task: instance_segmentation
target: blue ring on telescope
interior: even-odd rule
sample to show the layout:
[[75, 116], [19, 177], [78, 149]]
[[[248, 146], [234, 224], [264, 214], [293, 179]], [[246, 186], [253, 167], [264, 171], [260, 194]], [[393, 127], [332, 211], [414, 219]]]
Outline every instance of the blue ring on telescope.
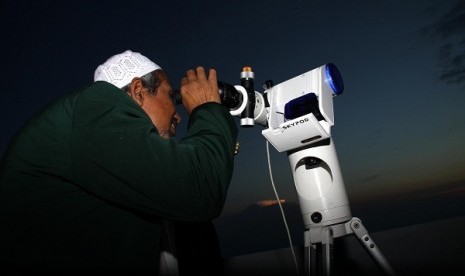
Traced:
[[341, 75], [339, 71], [335, 65], [331, 63], [327, 63], [325, 67], [325, 80], [333, 90], [334, 94], [338, 95], [343, 93], [344, 88], [343, 81]]

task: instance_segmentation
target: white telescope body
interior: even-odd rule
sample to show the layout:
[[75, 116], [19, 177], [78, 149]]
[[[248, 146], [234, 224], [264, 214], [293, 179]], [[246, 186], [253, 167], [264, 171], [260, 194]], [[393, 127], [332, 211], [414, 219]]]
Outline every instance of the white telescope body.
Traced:
[[[265, 127], [262, 133], [269, 142], [280, 152], [287, 152], [293, 176], [305, 227], [304, 236], [305, 241], [304, 252], [304, 275], [311, 275], [315, 272], [319, 275], [332, 275], [331, 269], [333, 238], [353, 233], [375, 261], [388, 275], [395, 275], [394, 271], [386, 259], [368, 234], [360, 219], [352, 217], [340, 167], [331, 133], [331, 128], [334, 124], [333, 97], [343, 92], [343, 82], [338, 70], [333, 64], [329, 63], [312, 70], [274, 86], [267, 88], [263, 94], [255, 92], [254, 121]], [[315, 245], [321, 243], [321, 248]]]
[[[333, 96], [343, 91], [334, 91], [342, 89], [342, 80], [339, 88], [334, 86], [338, 80], [333, 77], [340, 78], [339, 73], [331, 63], [312, 70], [281, 83], [265, 91], [269, 101], [269, 107], [267, 111], [268, 128], [262, 131], [263, 136], [280, 152], [287, 152], [295, 183], [304, 224], [306, 228], [325, 226], [347, 221], [352, 218], [343, 179], [331, 134], [331, 128], [334, 124]], [[286, 104], [303, 96], [312, 96], [316, 96], [317, 111], [304, 114], [296, 118], [286, 119]], [[255, 109], [257, 122], [265, 121], [263, 114], [264, 106], [259, 102], [264, 102], [262, 98], [257, 97]], [[332, 76], [330, 69], [335, 69], [337, 74]]]

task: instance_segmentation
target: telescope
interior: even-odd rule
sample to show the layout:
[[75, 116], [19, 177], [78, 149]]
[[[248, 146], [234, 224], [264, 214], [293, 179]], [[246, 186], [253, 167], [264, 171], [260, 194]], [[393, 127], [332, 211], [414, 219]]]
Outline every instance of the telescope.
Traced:
[[331, 132], [335, 122], [333, 106], [333, 99], [343, 93], [344, 85], [339, 69], [332, 63], [327, 63], [276, 85], [271, 81], [266, 81], [263, 94], [254, 90], [254, 73], [250, 67], [244, 67], [240, 75], [241, 84], [233, 86], [222, 82], [218, 83], [222, 104], [228, 107], [232, 115], [241, 116], [241, 126], [250, 127], [256, 124], [263, 126], [262, 134], [277, 151], [287, 153], [295, 184], [304, 225], [304, 275], [331, 275], [334, 238], [354, 234], [378, 266], [388, 275], [394, 275], [394, 271], [365, 228], [360, 219], [352, 216], [346, 191]]

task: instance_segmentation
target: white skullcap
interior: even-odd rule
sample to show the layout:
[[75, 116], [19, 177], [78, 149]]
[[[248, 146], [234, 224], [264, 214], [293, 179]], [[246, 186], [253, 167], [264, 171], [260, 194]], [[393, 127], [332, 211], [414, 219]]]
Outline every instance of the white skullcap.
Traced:
[[94, 81], [106, 81], [120, 88], [130, 83], [134, 77], [140, 77], [148, 73], [161, 68], [161, 67], [139, 53], [128, 50], [122, 53], [112, 56], [106, 62], [102, 64], [95, 70], [94, 77]]

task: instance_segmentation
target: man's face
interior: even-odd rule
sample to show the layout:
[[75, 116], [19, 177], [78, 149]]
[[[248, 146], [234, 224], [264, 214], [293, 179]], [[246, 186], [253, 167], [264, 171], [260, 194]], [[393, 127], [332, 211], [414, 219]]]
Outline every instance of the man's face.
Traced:
[[144, 93], [145, 99], [141, 107], [148, 115], [157, 129], [159, 133], [163, 138], [168, 139], [170, 135], [175, 137], [176, 131], [176, 127], [181, 119], [180, 115], [176, 111], [173, 99], [173, 91], [169, 81], [165, 73], [161, 72], [158, 76], [160, 84], [156, 93], [152, 94], [146, 87]]

